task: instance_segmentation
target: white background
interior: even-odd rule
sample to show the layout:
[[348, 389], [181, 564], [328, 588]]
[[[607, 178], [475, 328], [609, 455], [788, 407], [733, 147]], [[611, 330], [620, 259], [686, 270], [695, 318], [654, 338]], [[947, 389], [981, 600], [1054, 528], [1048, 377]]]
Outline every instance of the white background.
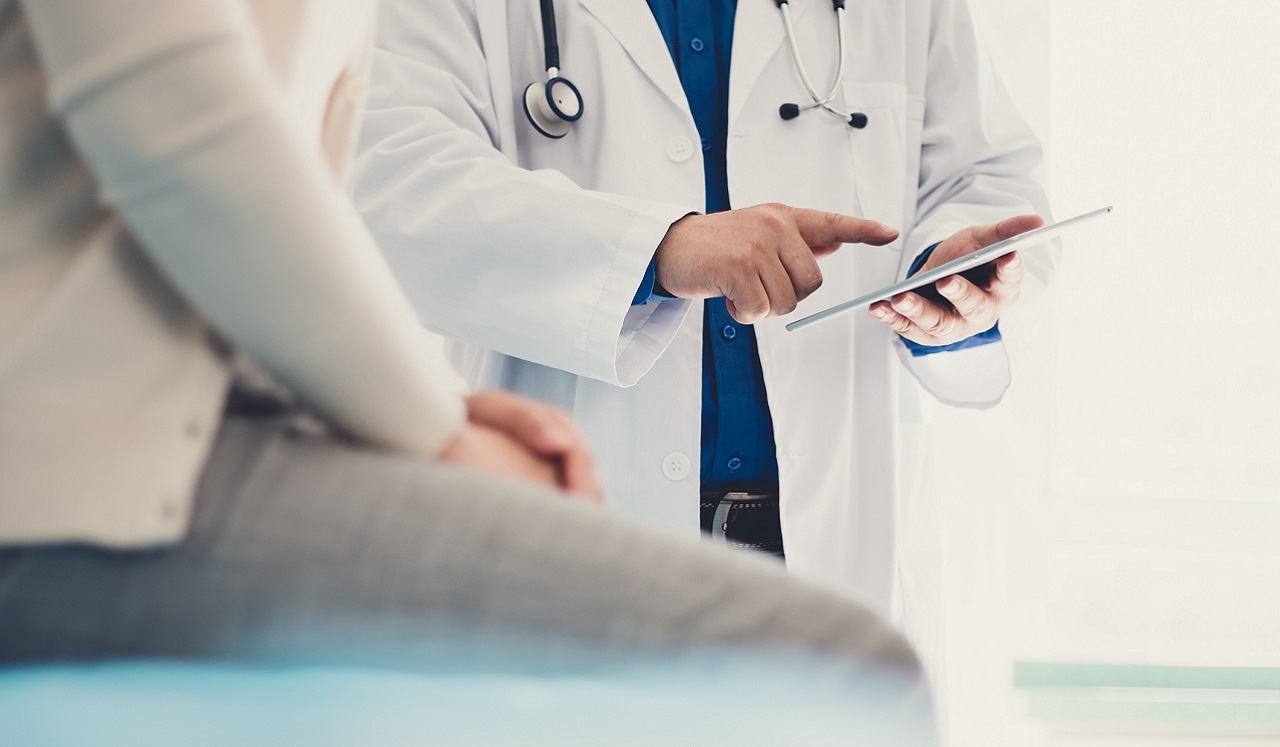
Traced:
[[996, 62], [1021, 108], [1048, 146], [1052, 205], [1059, 217], [1114, 203], [1110, 226], [1065, 241], [1063, 263], [1049, 302], [1008, 320], [1009, 331], [1035, 335], [1016, 350], [1015, 384], [1002, 407], [985, 414], [936, 410], [942, 645], [934, 656], [954, 745], [1004, 745], [1011, 716], [1010, 667], [1013, 660], [1280, 666], [1280, 269], [1277, 248], [1280, 178], [1280, 1], [1248, 0], [1201, 3], [1173, 0], [972, 0]]

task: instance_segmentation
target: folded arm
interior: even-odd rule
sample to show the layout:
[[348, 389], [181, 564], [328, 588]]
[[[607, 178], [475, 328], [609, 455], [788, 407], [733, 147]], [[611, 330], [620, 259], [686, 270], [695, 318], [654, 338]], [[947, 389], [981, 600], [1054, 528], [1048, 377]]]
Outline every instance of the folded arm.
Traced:
[[39, 0], [23, 4], [48, 79], [50, 103], [100, 184], [102, 200], [116, 210], [162, 272], [221, 334], [255, 358], [337, 425], [371, 442], [418, 455], [435, 456], [459, 432], [465, 408], [441, 353], [423, 345], [417, 322], [354, 210], [315, 148], [307, 148], [280, 108], [278, 82], [271, 76], [255, 31], [242, 4], [225, 0]]

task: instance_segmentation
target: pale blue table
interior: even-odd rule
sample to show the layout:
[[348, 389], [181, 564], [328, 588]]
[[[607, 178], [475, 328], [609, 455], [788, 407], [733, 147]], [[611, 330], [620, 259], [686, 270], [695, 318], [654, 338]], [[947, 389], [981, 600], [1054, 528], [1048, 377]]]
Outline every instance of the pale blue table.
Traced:
[[839, 745], [884, 743], [867, 732], [867, 719], [850, 687], [819, 666], [772, 662], [653, 665], [605, 676], [433, 676], [341, 668], [256, 668], [225, 665], [145, 662], [84, 666], [53, 666], [0, 670], [0, 745], [183, 745], [557, 745]]

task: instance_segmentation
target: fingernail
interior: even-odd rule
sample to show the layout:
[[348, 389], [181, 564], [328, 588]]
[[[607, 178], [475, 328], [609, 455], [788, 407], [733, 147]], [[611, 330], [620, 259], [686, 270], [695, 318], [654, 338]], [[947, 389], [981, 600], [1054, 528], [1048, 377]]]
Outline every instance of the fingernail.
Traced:
[[914, 298], [908, 297], [899, 302], [897, 305], [902, 310], [909, 312], [915, 311], [918, 307], [918, 305]]
[[945, 294], [953, 294], [959, 290], [959, 281], [954, 278], [951, 278], [939, 284], [939, 291]]
[[876, 319], [883, 320], [887, 318], [888, 316], [887, 312], [883, 309], [874, 309], [870, 312]]
[[1021, 262], [1020, 255], [1014, 254], [1012, 259], [1009, 262], [1007, 266], [1012, 269], [1020, 266]]

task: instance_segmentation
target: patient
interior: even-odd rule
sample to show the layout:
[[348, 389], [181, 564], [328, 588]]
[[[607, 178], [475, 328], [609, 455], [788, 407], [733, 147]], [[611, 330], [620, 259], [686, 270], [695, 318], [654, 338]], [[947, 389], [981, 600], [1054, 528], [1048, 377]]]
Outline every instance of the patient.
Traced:
[[370, 2], [264, 0], [253, 8], [233, 0], [0, 0], [0, 663], [152, 656], [206, 659], [334, 661], [397, 666], [436, 666], [442, 651], [465, 654], [464, 664], [504, 668], [513, 645], [555, 661], [736, 647], [816, 655], [886, 672], [912, 688], [920, 684], [917, 660], [902, 639], [864, 608], [743, 558], [647, 533], [566, 496], [598, 499], [598, 482], [569, 420], [544, 406], [499, 393], [463, 395], [435, 344], [419, 326], [339, 185], [354, 131], [373, 16]]

